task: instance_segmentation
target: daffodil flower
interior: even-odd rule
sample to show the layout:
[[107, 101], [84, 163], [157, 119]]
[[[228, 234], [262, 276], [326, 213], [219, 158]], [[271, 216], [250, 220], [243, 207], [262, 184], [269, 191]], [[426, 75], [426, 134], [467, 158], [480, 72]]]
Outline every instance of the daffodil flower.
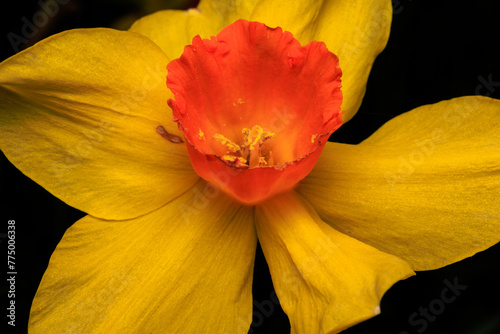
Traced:
[[326, 142], [329, 135], [355, 114], [361, 102], [371, 64], [387, 42], [392, 14], [390, 1], [240, 1], [221, 7], [217, 1], [202, 1], [197, 9], [186, 11], [162, 11], [138, 20], [127, 32], [108, 29], [72, 30], [50, 37], [0, 64], [0, 148], [15, 166], [64, 202], [89, 214], [69, 228], [51, 258], [31, 309], [29, 333], [247, 333], [252, 319], [252, 275], [257, 238], [262, 245], [280, 303], [290, 319], [292, 333], [335, 333], [379, 313], [380, 298], [393, 284], [414, 274], [414, 270], [436, 269], [470, 256], [499, 242], [500, 149], [491, 142], [499, 143], [500, 101], [483, 97], [464, 97], [420, 107], [390, 121], [358, 146]]

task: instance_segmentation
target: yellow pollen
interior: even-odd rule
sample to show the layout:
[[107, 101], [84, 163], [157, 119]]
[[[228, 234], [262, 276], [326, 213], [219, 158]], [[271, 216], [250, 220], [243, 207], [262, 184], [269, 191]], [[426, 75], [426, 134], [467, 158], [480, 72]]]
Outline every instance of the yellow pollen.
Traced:
[[313, 134], [315, 135], [312, 135], [311, 139], [311, 143], [315, 143], [314, 142], [318, 135], [317, 134]]
[[236, 152], [240, 151], [240, 146], [228, 139], [224, 136], [220, 134], [216, 134], [213, 136], [216, 141], [219, 141], [222, 145], [226, 146], [229, 151]]
[[242, 132], [244, 136], [244, 147], [248, 147], [250, 151], [254, 150], [256, 145], [262, 145], [266, 140], [271, 138], [275, 136], [275, 133], [267, 132], [264, 131], [261, 126], [255, 125], [252, 129], [244, 128]]
[[247, 164], [247, 160], [241, 157], [239, 157], [232, 155], [224, 155], [223, 157], [222, 155], [222, 160], [229, 162], [236, 163], [236, 165], [241, 166], [248, 166]]
[[274, 137], [275, 133], [264, 131], [262, 127], [258, 125], [256, 125], [251, 128], [243, 128], [242, 132], [243, 136], [243, 144], [239, 145], [230, 140], [221, 134], [215, 134], [214, 139], [224, 145], [230, 151], [234, 153], [238, 152], [242, 156], [229, 155], [225, 155], [221, 158], [228, 162], [236, 163], [239, 166], [264, 166], [273, 165], [273, 158], [271, 150], [266, 158], [262, 153], [262, 147], [265, 141]]
[[200, 140], [205, 140], [204, 134], [201, 129], [200, 127], [198, 137]]
[[235, 107], [244, 103], [246, 103], [240, 98], [236, 101], [238, 102], [234, 102], [233, 105], [234, 107], [235, 105]]
[[235, 162], [238, 157], [231, 155], [226, 155], [222, 156], [222, 159], [226, 161], [233, 162]]

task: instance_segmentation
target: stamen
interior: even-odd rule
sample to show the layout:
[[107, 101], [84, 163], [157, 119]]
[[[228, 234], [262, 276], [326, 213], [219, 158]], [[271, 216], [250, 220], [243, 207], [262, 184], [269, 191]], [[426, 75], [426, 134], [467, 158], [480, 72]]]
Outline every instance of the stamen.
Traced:
[[269, 165], [272, 165], [270, 166], [274, 165], [274, 161], [272, 151], [269, 151], [268, 157], [268, 161], [267, 159]]
[[238, 157], [231, 155], [226, 155], [222, 156], [222, 159], [229, 162], [234, 162], [236, 161]]
[[267, 159], [262, 154], [262, 147], [265, 141], [274, 137], [275, 133], [265, 131], [258, 125], [256, 125], [251, 128], [242, 128], [243, 140], [243, 144], [239, 145], [228, 139], [223, 134], [215, 134], [214, 139], [227, 147], [230, 152], [237, 153], [237, 152], [242, 156], [238, 157], [233, 155], [226, 155], [221, 158], [228, 162], [237, 163], [237, 165], [250, 166], [265, 166], [272, 165], [273, 158], [271, 151]]
[[235, 143], [229, 139], [224, 136], [220, 134], [215, 134], [213, 137], [215, 140], [220, 142], [220, 143], [228, 148], [228, 150], [232, 151], [234, 153], [240, 151], [241, 151], [240, 146]]
[[260, 126], [256, 125], [251, 130], [250, 135], [252, 139], [249, 140], [252, 140], [253, 138], [253, 142], [249, 144], [249, 150], [251, 151], [255, 149], [255, 145], [257, 145], [260, 141], [263, 133], [263, 129]]
[[244, 158], [231, 155], [226, 155], [222, 156], [222, 159], [228, 162], [236, 163], [237, 166], [248, 166], [247, 163], [246, 159], [244, 159]]

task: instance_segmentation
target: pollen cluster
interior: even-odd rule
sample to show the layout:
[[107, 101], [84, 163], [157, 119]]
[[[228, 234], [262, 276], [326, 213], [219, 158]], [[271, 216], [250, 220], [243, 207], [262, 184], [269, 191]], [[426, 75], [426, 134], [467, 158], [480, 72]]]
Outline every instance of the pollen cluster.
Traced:
[[238, 144], [227, 138], [221, 134], [215, 134], [213, 137], [216, 141], [223, 145], [227, 148], [227, 154], [220, 157], [225, 161], [234, 164], [238, 167], [258, 167], [271, 166], [274, 164], [272, 151], [264, 149], [264, 143], [275, 136], [275, 133], [264, 131], [262, 127], [258, 125], [254, 125], [251, 129], [247, 128], [243, 128], [241, 132], [243, 136], [243, 140], [241, 144]]

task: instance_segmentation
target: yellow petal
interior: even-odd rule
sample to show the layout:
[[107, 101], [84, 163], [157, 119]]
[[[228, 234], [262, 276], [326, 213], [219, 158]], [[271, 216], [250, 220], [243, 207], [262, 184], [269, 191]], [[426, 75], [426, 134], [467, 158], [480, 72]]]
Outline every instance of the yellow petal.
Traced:
[[195, 9], [191, 9], [187, 11], [171, 10], [160, 11], [142, 18], [135, 22], [128, 31], [136, 32], [142, 34], [150, 39], [161, 48], [170, 59], [175, 59], [180, 57], [186, 45], [191, 44], [193, 36], [199, 35], [204, 38], [208, 38], [217, 34], [225, 26], [230, 24], [226, 20], [222, 20], [218, 15], [212, 16], [206, 15]]
[[343, 73], [342, 78], [343, 103], [342, 108], [345, 112], [343, 116], [344, 123], [352, 118], [358, 110], [365, 92], [368, 76], [376, 56], [384, 49], [389, 36], [392, 19], [392, 3], [388, 0], [374, 1], [354, 0], [356, 1], [344, 0], [340, 1], [325, 1], [318, 20], [314, 39], [324, 41], [329, 49], [339, 57], [341, 69]]
[[342, 82], [344, 98], [342, 108], [345, 112], [343, 116], [344, 122], [352, 118], [359, 108], [363, 97], [368, 76], [375, 58], [384, 48], [388, 40], [392, 18], [392, 5], [390, 0], [371, 1], [355, 0], [316, 1], [292, 0], [266, 1], [248, 0], [202, 0], [197, 9], [186, 11], [161, 11], [140, 19], [132, 26], [130, 30], [146, 35], [161, 47], [171, 59], [179, 57], [185, 45], [190, 44], [193, 37], [198, 34], [205, 38], [216, 35], [222, 28], [241, 18], [252, 21], [258, 21], [272, 27], [279, 26], [290, 32], [303, 44], [315, 40], [325, 42], [329, 50], [338, 55], [343, 73]]
[[0, 147], [10, 161], [25, 174], [68, 204], [92, 215], [109, 219], [125, 219], [147, 213], [163, 205], [191, 187], [198, 178], [191, 167], [185, 145], [170, 142], [159, 135], [156, 129], [160, 124], [170, 133], [181, 137], [166, 101], [172, 95], [165, 85], [167, 58], [163, 52], [148, 39], [138, 34], [107, 29], [72, 30], [53, 36], [14, 56], [0, 64]]
[[[135, 32], [145, 35], [157, 44], [167, 55], [171, 59], [180, 58], [185, 45], [191, 44], [193, 37], [199, 35], [203, 38], [208, 38], [216, 35], [225, 27], [241, 18], [249, 20], [259, 0], [201, 0], [197, 8], [185, 11], [179, 10], [166, 10], [157, 12], [141, 18], [134, 23], [129, 30]], [[279, 5], [289, 7], [285, 1], [276, 1]]]
[[135, 32], [143, 34], [160, 46], [171, 59], [178, 58], [181, 54], [185, 45], [190, 44], [194, 36], [199, 35], [203, 38], [214, 36], [225, 27], [239, 19], [258, 21], [274, 27], [279, 26], [297, 35], [304, 44], [312, 40], [313, 25], [321, 8], [321, 3], [316, 1], [300, 1], [296, 0], [288, 1], [226, 0], [202, 0], [196, 9], [190, 9], [186, 11], [174, 10], [160, 11], [144, 17], [136, 21], [129, 30]]
[[196, 9], [182, 10], [169, 10], [159, 11], [141, 18], [130, 27], [129, 31], [136, 32], [148, 37], [160, 47], [171, 60], [180, 57], [186, 45], [191, 44], [193, 37], [199, 35], [203, 38], [208, 38], [216, 35], [225, 27], [241, 18], [249, 19], [252, 12], [256, 4], [257, 0], [248, 1], [236, 0], [221, 0], [223, 1], [202, 0]]
[[413, 272], [406, 263], [394, 256], [379, 251], [337, 231], [322, 221], [311, 206], [304, 201], [294, 192], [288, 192], [263, 203], [256, 208], [257, 233], [272, 276], [274, 286], [282, 307], [289, 317], [293, 333], [335, 333], [380, 313], [379, 303], [384, 293], [397, 281], [411, 276]]
[[138, 218], [124, 221], [104, 221], [87, 215], [68, 229], [53, 255], [37, 293], [31, 309], [29, 333], [183, 333], [247, 333], [251, 323], [252, 311], [251, 289], [256, 240], [252, 209], [240, 205], [202, 181], [185, 194], [158, 210]]
[[465, 258], [485, 249], [500, 241], [500, 101], [482, 97], [463, 97], [417, 108], [390, 121], [360, 145], [349, 145], [328, 143], [312, 173], [300, 184], [298, 191], [312, 203], [321, 217], [337, 229], [385, 252], [393, 254], [409, 262], [415, 270], [426, 270], [438, 268]]

